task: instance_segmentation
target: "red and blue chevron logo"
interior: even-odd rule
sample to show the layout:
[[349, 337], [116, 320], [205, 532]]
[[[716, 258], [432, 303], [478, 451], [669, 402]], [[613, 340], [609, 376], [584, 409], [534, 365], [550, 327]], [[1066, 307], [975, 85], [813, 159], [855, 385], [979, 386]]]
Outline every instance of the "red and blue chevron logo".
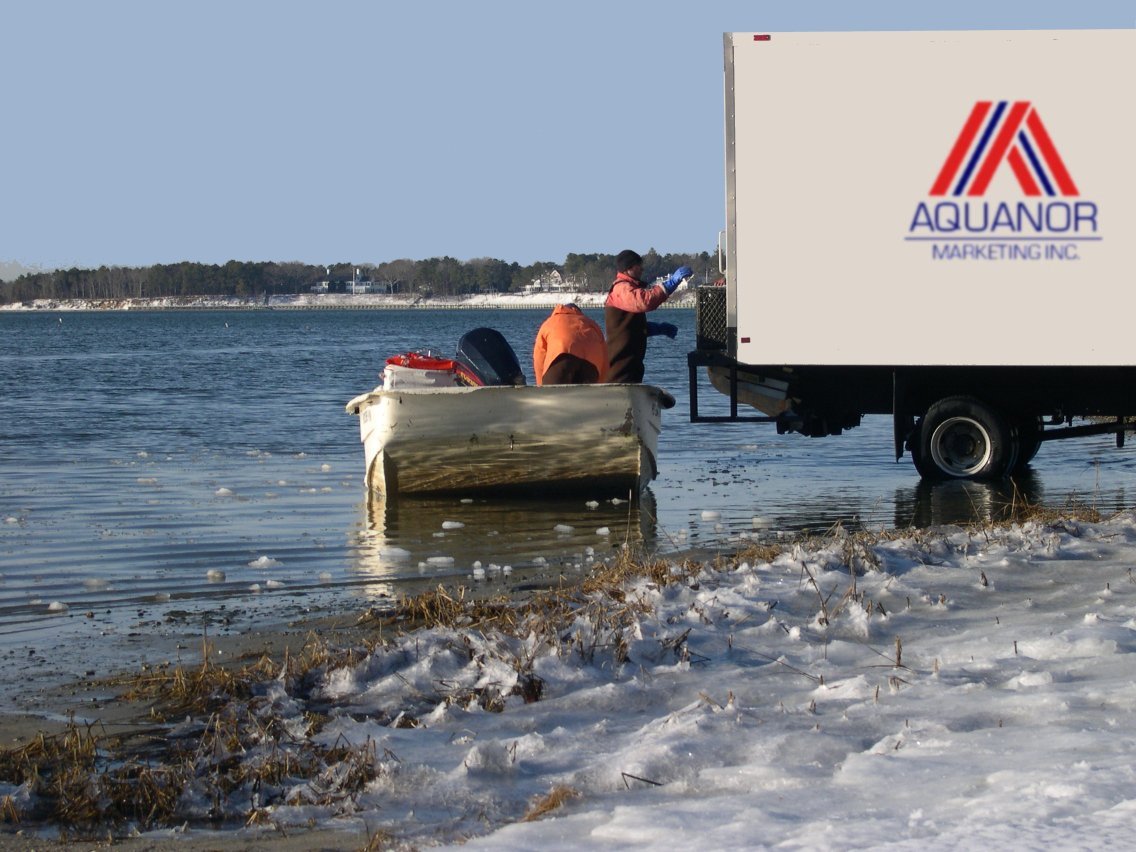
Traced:
[[1029, 101], [979, 101], [974, 106], [929, 192], [931, 196], [983, 196], [995, 174], [1004, 162], [1008, 163], [1025, 196], [1078, 196], [1079, 192], [1036, 110]]

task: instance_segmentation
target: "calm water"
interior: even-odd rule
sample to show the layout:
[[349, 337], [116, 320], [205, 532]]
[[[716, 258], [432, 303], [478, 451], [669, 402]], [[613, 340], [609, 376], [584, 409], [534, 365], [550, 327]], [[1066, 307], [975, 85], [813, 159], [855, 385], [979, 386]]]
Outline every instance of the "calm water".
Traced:
[[[462, 333], [481, 324], [496, 327], [511, 341], [531, 381], [531, 343], [546, 311], [325, 311], [0, 313], [0, 651], [12, 656], [42, 632], [145, 635], [146, 625], [180, 619], [192, 624], [310, 611], [331, 601], [364, 600], [398, 592], [402, 583], [468, 578], [479, 561], [489, 583], [542, 582], [572, 573], [627, 540], [660, 550], [730, 546], [740, 539], [843, 524], [872, 527], [966, 521], [997, 514], [1009, 499], [1003, 489], [974, 484], [921, 487], [909, 460], [891, 461], [890, 418], [874, 418], [843, 436], [824, 439], [777, 435], [772, 425], [691, 425], [687, 419], [685, 353], [693, 342], [694, 312], [676, 309], [665, 314], [682, 329], [678, 341], [652, 340], [646, 380], [671, 390], [680, 404], [664, 416], [659, 478], [640, 508], [605, 503], [595, 510], [573, 502], [405, 501], [397, 506], [368, 505], [362, 482], [363, 459], [356, 419], [344, 412], [345, 401], [375, 385], [385, 356], [418, 347], [450, 355]], [[1071, 499], [1109, 511], [1131, 505], [1126, 489], [1136, 470], [1134, 453], [1107, 437], [1044, 445], [1021, 488], [1025, 498], [1056, 507]], [[721, 398], [705, 385], [699, 398], [705, 412]], [[466, 526], [443, 532], [447, 519]]]

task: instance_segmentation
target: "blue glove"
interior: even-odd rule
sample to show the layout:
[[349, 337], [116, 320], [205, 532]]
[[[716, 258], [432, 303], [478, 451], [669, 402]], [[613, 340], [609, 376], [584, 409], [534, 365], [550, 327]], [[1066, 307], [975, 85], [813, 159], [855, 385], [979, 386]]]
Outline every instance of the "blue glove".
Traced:
[[668, 295], [672, 294], [677, 287], [681, 284], [682, 280], [692, 275], [693, 271], [689, 266], [682, 266], [673, 272], [667, 280], [662, 283]]
[[671, 339], [675, 339], [678, 332], [678, 327], [670, 323], [660, 322], [661, 323], [648, 322], [648, 336], [664, 335]]

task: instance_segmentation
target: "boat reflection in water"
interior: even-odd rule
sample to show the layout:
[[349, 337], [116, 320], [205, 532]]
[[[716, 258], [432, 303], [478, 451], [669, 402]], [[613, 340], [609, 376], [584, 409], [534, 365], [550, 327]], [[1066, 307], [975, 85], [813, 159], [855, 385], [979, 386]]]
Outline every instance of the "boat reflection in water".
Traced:
[[352, 566], [361, 579], [373, 580], [361, 586], [370, 597], [412, 593], [439, 585], [478, 585], [483, 592], [502, 593], [551, 586], [580, 579], [590, 566], [615, 555], [625, 544], [636, 550], [654, 547], [656, 532], [654, 496], [648, 488], [635, 502], [625, 500], [590, 502], [585, 498], [558, 499], [452, 498], [387, 498], [373, 492], [364, 505], [366, 519], [358, 531]]
[[1041, 478], [1033, 471], [1027, 469], [1010, 479], [994, 481], [975, 481], [951, 480], [932, 482], [921, 480], [911, 489], [897, 490], [895, 496], [895, 524], [896, 528], [980, 524], [1008, 521], [1020, 516], [1031, 507], [1043, 505], [1045, 496]]

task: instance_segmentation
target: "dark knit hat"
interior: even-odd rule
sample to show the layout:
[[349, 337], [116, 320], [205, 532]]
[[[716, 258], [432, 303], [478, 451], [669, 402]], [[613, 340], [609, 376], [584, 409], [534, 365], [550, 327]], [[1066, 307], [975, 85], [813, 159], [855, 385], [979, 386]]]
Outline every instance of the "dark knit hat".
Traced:
[[625, 272], [634, 266], [642, 264], [642, 257], [634, 251], [628, 249], [622, 251], [617, 255], [615, 264], [617, 272]]

